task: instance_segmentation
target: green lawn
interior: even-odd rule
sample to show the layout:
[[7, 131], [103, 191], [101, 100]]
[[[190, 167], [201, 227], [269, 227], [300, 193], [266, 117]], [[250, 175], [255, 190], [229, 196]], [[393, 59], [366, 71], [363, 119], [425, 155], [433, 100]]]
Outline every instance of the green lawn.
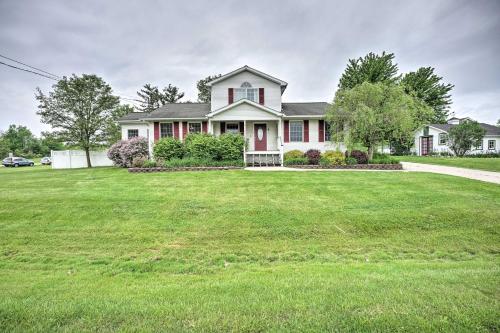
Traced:
[[402, 161], [419, 163], [434, 164], [449, 166], [483, 170], [500, 172], [500, 158], [468, 158], [446, 157], [438, 157], [416, 156], [395, 156], [398, 160]]
[[500, 186], [456, 177], [424, 173], [386, 172], [281, 172], [217, 171], [185, 173], [130, 174], [126, 170], [107, 168], [87, 170], [56, 170], [36, 168], [0, 169], [0, 331], [16, 332], [39, 331], [329, 331], [468, 331], [497, 332], [500, 327]]

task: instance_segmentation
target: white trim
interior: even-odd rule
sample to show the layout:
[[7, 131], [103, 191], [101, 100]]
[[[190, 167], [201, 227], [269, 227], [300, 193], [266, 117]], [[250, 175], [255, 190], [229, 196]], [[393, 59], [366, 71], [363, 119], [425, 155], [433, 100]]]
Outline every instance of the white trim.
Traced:
[[292, 119], [296, 118], [305, 119], [323, 119], [325, 118], [326, 120], [326, 115], [295, 115], [291, 116], [283, 115], [283, 118], [286, 119]]
[[264, 78], [268, 80], [279, 84], [283, 87], [287, 87], [287, 82], [284, 81], [257, 70], [246, 65], [244, 66], [239, 68], [207, 83], [206, 85], [210, 87], [214, 84], [220, 82], [229, 78], [242, 72], [247, 71], [256, 75]]
[[240, 105], [244, 103], [248, 104], [255, 107], [267, 112], [275, 115], [279, 117], [283, 116], [283, 114], [268, 107], [254, 102], [247, 99], [241, 99], [241, 100], [218, 109], [213, 111], [208, 114], [207, 115], [208, 118], [215, 116], [215, 115], [228, 110], [232, 108]]
[[203, 133], [203, 126], [202, 121], [193, 121], [191, 122], [187, 122], [187, 133], [186, 133], [187, 135], [191, 133], [190, 128], [190, 124], [200, 124], [200, 132], [195, 132], [197, 133], [201, 133], [199, 134]]
[[223, 133], [228, 133], [228, 124], [236, 124], [238, 128], [236, 134], [239, 134], [240, 132], [240, 122], [238, 121], [226, 121], [224, 122], [225, 128], [225, 132]]
[[204, 118], [196, 117], [198, 118], [148, 118], [142, 119], [140, 120], [144, 122], [161, 121], [186, 121], [192, 120], [203, 121], [207, 120], [207, 119], [206, 115]]
[[[292, 143], [300, 142], [304, 142], [304, 120], [290, 120], [288, 126], [289, 124], [289, 142]], [[302, 124], [302, 137], [301, 141], [292, 141], [291, 138], [291, 133], [290, 126], [292, 122], [301, 122]]]
[[161, 134], [161, 124], [171, 124], [172, 126], [172, 136], [170, 137], [174, 138], [175, 136], [174, 123], [171, 121], [160, 121], [158, 125], [159, 133], [159, 139], [169, 137], [169, 136], [162, 137]]

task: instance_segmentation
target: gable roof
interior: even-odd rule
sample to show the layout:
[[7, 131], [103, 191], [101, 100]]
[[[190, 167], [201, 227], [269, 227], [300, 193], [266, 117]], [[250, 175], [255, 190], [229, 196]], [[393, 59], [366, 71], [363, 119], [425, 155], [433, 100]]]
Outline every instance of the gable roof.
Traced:
[[215, 110], [206, 116], [211, 117], [219, 113], [229, 110], [242, 104], [247, 104], [264, 111], [268, 112], [277, 116], [281, 116], [282, 114], [281, 112], [277, 111], [265, 106], [254, 102], [247, 99], [242, 99], [236, 102], [225, 106], [216, 110]]
[[[486, 130], [486, 135], [491, 136], [500, 136], [500, 127], [484, 123], [479, 123], [479, 124], [482, 128]], [[429, 124], [428, 126], [432, 127], [448, 132], [453, 127], [458, 125], [455, 124]]]
[[303, 102], [301, 103], [282, 103], [282, 110], [285, 116], [322, 116], [326, 115], [326, 113], [330, 104], [325, 102]]
[[223, 75], [222, 76], [211, 81], [206, 84], [210, 87], [214, 84], [222, 81], [233, 76], [243, 72], [247, 71], [261, 77], [273, 82], [274, 82], [280, 85], [282, 93], [285, 89], [288, 83], [284, 81], [267, 74], [257, 70], [249, 66], [245, 65], [245, 66], [239, 68], [233, 71]]
[[143, 112], [132, 112], [122, 116], [119, 120], [118, 118], [118, 122], [133, 121], [137, 121], [143, 118], [145, 117], [143, 116], [147, 116], [147, 113]]

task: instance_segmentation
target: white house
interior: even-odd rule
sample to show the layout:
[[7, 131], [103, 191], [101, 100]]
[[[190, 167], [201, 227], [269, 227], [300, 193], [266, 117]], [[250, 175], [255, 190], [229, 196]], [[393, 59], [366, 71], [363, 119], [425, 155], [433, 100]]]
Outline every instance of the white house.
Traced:
[[[448, 130], [464, 121], [470, 121], [470, 118], [455, 118], [449, 119], [447, 124], [430, 124], [423, 127], [415, 133], [414, 142], [414, 151], [420, 156], [428, 155], [432, 152], [447, 152], [452, 153], [448, 146]], [[481, 127], [485, 129], [486, 133], [482, 140], [482, 144], [471, 148], [470, 154], [499, 152], [500, 148], [500, 128], [489, 124], [479, 123]]]
[[217, 136], [223, 133], [241, 133], [249, 144], [244, 153], [244, 159], [248, 162], [265, 159], [277, 164], [282, 164], [284, 152], [295, 149], [303, 150], [316, 149], [323, 151], [336, 148], [336, 144], [330, 143], [328, 126], [324, 119], [329, 104], [324, 102], [286, 103], [281, 100], [287, 86], [286, 82], [245, 65], [210, 82], [207, 84], [211, 89], [211, 103], [174, 103], [165, 105], [149, 113], [135, 112], [127, 115], [119, 120], [122, 130], [122, 139], [128, 139], [135, 136], [148, 137], [150, 153], [155, 142], [164, 137], [174, 137], [182, 140], [190, 133], [209, 133]]

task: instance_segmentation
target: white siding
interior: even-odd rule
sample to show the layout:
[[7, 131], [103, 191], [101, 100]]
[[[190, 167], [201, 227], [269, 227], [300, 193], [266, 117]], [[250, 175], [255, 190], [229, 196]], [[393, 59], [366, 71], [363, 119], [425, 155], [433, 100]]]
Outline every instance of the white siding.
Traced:
[[329, 150], [338, 150], [345, 151], [344, 145], [331, 142], [319, 142], [319, 120], [315, 119], [311, 119], [309, 122], [309, 142], [292, 142], [284, 143], [284, 151], [286, 152], [292, 150], [299, 150], [305, 152], [310, 149], [316, 149], [322, 152]]
[[252, 105], [246, 104], [248, 103], [244, 103], [237, 106], [231, 108], [223, 112], [219, 113], [212, 117], [212, 120], [217, 121], [228, 121], [235, 120], [233, 121], [254, 120], [277, 120], [278, 116], [269, 112], [260, 109]]
[[127, 140], [128, 138], [128, 130], [131, 129], [137, 129], [139, 133], [139, 136], [146, 138], [148, 138], [148, 124], [144, 123], [130, 123], [128, 124], [121, 124], [122, 141], [123, 140]]
[[266, 123], [267, 131], [266, 135], [267, 137], [267, 150], [274, 151], [279, 150], [278, 141], [278, 122], [276, 121], [265, 122], [261, 121], [247, 121], [246, 137], [248, 141], [248, 151], [255, 151], [255, 140], [254, 135], [255, 131], [254, 128], [254, 124], [259, 124]]
[[279, 112], [281, 111], [281, 88], [279, 84], [273, 82], [249, 72], [245, 71], [220, 82], [214, 84], [211, 89], [211, 110], [214, 111], [228, 105], [228, 88], [239, 88], [243, 82], [249, 82], [252, 86], [252, 88], [264, 88], [264, 105]]

